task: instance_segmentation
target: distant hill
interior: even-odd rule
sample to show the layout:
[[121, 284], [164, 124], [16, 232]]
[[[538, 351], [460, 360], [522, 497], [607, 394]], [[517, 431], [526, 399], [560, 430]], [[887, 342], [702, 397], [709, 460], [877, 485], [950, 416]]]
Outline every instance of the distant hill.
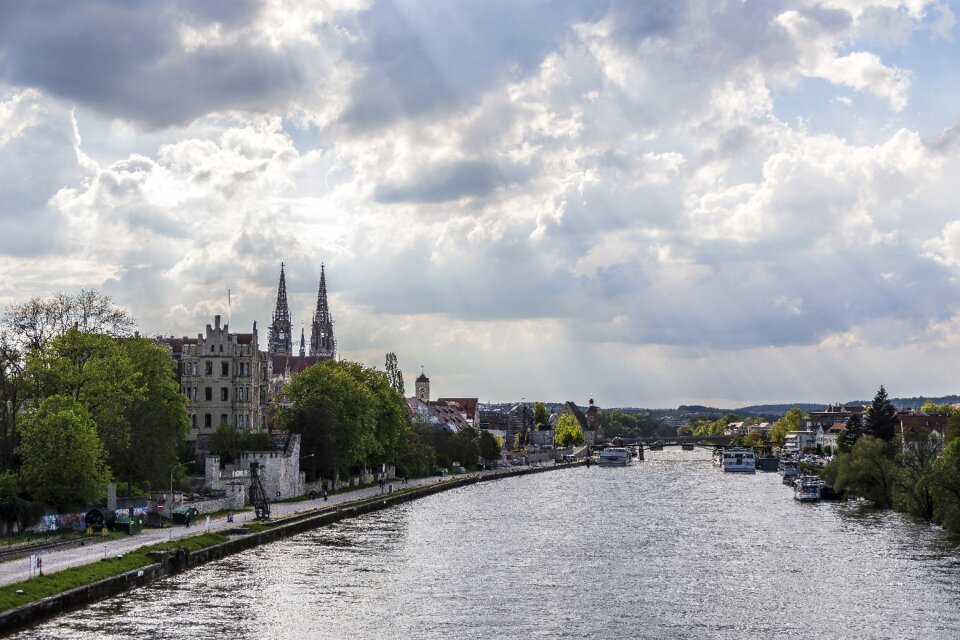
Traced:
[[782, 415], [794, 407], [799, 407], [803, 412], [819, 411], [825, 408], [828, 403], [804, 403], [775, 404], [753, 405], [733, 410], [731, 413], [759, 415]]

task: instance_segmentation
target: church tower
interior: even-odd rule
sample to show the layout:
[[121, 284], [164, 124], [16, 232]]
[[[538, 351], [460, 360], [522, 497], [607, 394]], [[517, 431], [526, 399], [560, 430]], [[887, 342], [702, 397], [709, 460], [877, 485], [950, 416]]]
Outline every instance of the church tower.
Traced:
[[293, 354], [291, 328], [291, 320], [288, 305], [285, 278], [284, 264], [281, 262], [281, 271], [278, 290], [276, 306], [273, 316], [273, 321], [269, 329], [268, 338], [268, 352], [272, 355], [284, 355], [289, 356]]
[[310, 345], [310, 355], [322, 358], [336, 358], [336, 344], [333, 331], [333, 320], [329, 309], [325, 278], [325, 267], [321, 264], [321, 272], [316, 309], [313, 318]]
[[415, 386], [416, 392], [416, 398], [422, 402], [428, 404], [430, 400], [430, 381], [429, 379], [422, 370], [421, 375], [416, 380]]
[[301, 327], [301, 333], [299, 347], [299, 357], [303, 358], [306, 354], [305, 336], [303, 327]]

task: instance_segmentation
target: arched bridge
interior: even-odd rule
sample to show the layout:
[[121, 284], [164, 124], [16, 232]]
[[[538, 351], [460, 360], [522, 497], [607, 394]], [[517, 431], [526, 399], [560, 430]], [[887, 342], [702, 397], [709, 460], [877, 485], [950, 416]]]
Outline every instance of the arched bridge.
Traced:
[[596, 446], [642, 446], [648, 449], [655, 446], [677, 446], [690, 445], [714, 448], [730, 446], [735, 436], [697, 436], [693, 435], [687, 436], [676, 436], [644, 437], [635, 438], [619, 437], [608, 440], [596, 442]]

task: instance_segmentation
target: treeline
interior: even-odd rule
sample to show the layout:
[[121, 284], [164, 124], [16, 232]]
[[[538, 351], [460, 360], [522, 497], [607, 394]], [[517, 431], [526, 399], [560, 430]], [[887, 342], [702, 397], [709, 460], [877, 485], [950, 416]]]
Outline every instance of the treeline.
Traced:
[[0, 320], [0, 506], [9, 520], [22, 518], [25, 501], [39, 501], [62, 510], [82, 507], [100, 498], [108, 481], [124, 483], [128, 492], [146, 491], [163, 485], [172, 472], [178, 472], [178, 450], [188, 431], [186, 400], [177, 383], [175, 365], [168, 349], [133, 333], [134, 319], [102, 293], [85, 290], [75, 294], [60, 294], [10, 306]]
[[936, 431], [896, 434], [896, 410], [882, 386], [862, 419], [855, 415], [848, 421], [846, 433], [838, 444], [840, 451], [821, 473], [826, 482], [850, 497], [866, 499], [879, 508], [893, 508], [924, 520], [939, 523], [952, 532], [960, 532], [960, 412], [948, 405], [939, 406], [928, 403], [923, 408], [925, 413], [950, 416], [946, 439]]
[[631, 412], [618, 409], [606, 410], [600, 409], [598, 413], [598, 420], [604, 434], [608, 437], [649, 437], [673, 435], [674, 431], [668, 424], [654, 420], [649, 413], [640, 411]]
[[280, 429], [301, 435], [301, 465], [309, 481], [354, 475], [365, 470], [378, 470], [384, 464], [395, 464], [398, 474], [414, 477], [432, 473], [434, 466], [448, 467], [455, 462], [469, 468], [475, 467], [480, 459], [499, 459], [501, 444], [488, 432], [469, 428], [451, 433], [410, 417], [406, 404], [402, 378], [394, 354], [387, 354], [385, 372], [355, 362], [328, 360], [317, 363], [291, 379], [282, 391], [286, 401], [278, 408], [277, 423]]

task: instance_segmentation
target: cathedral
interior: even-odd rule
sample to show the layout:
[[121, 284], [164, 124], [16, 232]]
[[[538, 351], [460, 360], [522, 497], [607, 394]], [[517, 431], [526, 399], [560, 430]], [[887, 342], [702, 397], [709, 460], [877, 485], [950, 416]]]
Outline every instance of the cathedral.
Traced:
[[275, 310], [268, 332], [268, 355], [271, 361], [275, 387], [291, 376], [324, 359], [336, 358], [336, 343], [333, 330], [333, 319], [329, 309], [324, 265], [322, 265], [316, 305], [311, 324], [310, 343], [308, 352], [303, 327], [299, 338], [298, 351], [294, 350], [293, 324], [288, 305], [285, 275], [285, 266], [282, 262]]

